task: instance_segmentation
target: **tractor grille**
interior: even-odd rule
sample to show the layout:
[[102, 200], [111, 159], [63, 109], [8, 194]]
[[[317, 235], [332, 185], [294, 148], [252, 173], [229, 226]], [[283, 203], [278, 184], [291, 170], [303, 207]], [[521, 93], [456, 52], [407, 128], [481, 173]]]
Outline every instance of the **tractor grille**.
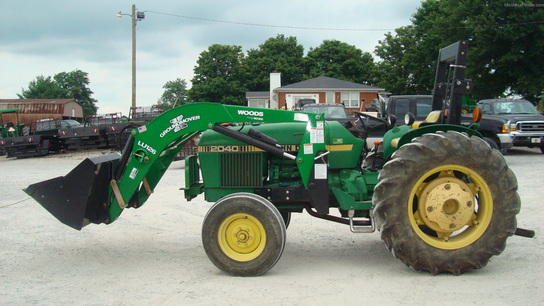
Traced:
[[262, 161], [264, 157], [264, 153], [220, 153], [221, 181], [221, 187], [262, 187], [263, 168]]
[[540, 121], [538, 121], [532, 122], [529, 121], [525, 122], [518, 122], [517, 125], [517, 130], [521, 132], [544, 132], [544, 122]]

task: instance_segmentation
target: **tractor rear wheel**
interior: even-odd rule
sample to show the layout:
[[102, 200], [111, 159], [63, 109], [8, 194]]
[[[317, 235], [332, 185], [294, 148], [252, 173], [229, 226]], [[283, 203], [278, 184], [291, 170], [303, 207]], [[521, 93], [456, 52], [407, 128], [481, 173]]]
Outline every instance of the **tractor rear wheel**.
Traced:
[[499, 152], [490, 148], [482, 139], [451, 131], [424, 135], [401, 147], [384, 167], [379, 177], [380, 181], [375, 189], [373, 199], [376, 224], [387, 247], [397, 258], [415, 270], [429, 271], [433, 274], [444, 273], [461, 274], [468, 270], [482, 268], [487, 264], [491, 256], [500, 254], [504, 250], [507, 238], [515, 233], [516, 227], [516, 215], [519, 211], [520, 207], [516, 178]]
[[265, 199], [254, 194], [241, 193], [229, 195], [221, 199], [212, 206], [206, 216], [203, 224], [202, 233], [203, 246], [211, 262], [221, 270], [236, 276], [255, 276], [263, 274], [273, 267], [282, 255], [286, 239], [286, 228], [282, 216], [275, 206]]

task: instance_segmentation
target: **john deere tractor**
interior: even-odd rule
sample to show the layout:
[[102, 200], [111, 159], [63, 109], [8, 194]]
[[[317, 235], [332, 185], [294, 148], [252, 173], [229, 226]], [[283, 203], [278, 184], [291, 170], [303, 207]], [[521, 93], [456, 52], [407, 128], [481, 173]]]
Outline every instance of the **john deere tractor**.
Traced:
[[[202, 228], [202, 241], [208, 257], [220, 269], [234, 275], [253, 276], [262, 274], [272, 268], [282, 255], [291, 214], [305, 212], [314, 217], [344, 224], [354, 233], [370, 233], [378, 229], [388, 249], [398, 258], [413, 269], [428, 271], [434, 274], [445, 272], [456, 274], [485, 266], [491, 256], [501, 253], [508, 237], [516, 233], [516, 215], [520, 209], [516, 178], [499, 152], [491, 149], [476, 131], [478, 115], [472, 127], [464, 128], [458, 124], [461, 111], [460, 95], [470, 87], [464, 76], [466, 41], [441, 49], [432, 115], [425, 122], [409, 122], [411, 126], [393, 127], [385, 136], [381, 144], [367, 153], [365, 140], [356, 137], [337, 121], [329, 121], [321, 114], [222, 105], [217, 103], [194, 103], [172, 109], [152, 121], [133, 130], [123, 152], [87, 159], [65, 176], [30, 185], [25, 191], [62, 222], [78, 230], [90, 223], [112, 224], [126, 208], [139, 208], [144, 204], [183, 145], [202, 131], [197, 155], [185, 158], [185, 198], [189, 201], [202, 193], [206, 201], [215, 202], [205, 217]], [[357, 113], [362, 124], [368, 119], [364, 113]], [[518, 230], [527, 236], [532, 233]]]

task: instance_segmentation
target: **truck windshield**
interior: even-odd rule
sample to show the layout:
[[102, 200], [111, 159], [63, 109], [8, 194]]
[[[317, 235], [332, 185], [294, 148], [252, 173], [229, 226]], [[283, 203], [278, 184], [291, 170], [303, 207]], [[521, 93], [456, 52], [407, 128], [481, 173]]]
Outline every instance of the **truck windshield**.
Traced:
[[498, 102], [494, 103], [493, 109], [495, 114], [539, 114], [535, 107], [531, 102], [527, 101], [505, 101], [503, 102]]
[[427, 117], [427, 116], [431, 111], [432, 98], [428, 97], [430, 98], [417, 98], [416, 101], [416, 109], [417, 113], [415, 114], [417, 119], [423, 119]]
[[339, 106], [307, 106], [303, 107], [302, 111], [306, 112], [315, 113], [323, 113], [325, 114], [325, 118], [330, 119], [337, 119], [348, 118], [346, 111], [341, 107]]

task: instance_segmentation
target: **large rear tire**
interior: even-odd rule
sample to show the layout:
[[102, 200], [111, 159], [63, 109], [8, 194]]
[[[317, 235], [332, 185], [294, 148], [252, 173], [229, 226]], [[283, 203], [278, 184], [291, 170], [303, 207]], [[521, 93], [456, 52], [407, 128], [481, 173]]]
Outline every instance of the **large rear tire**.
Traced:
[[205, 251], [212, 263], [221, 270], [233, 275], [242, 276], [256, 276], [265, 273], [275, 265], [281, 256], [285, 245], [286, 237], [286, 227], [281, 215], [275, 206], [265, 199], [254, 194], [241, 193], [230, 195], [221, 199], [212, 206], [205, 218], [202, 230], [202, 238]]
[[515, 233], [516, 227], [516, 215], [519, 211], [520, 207], [516, 178], [499, 152], [490, 148], [482, 139], [451, 131], [424, 135], [401, 147], [384, 167], [379, 177], [380, 181], [375, 189], [373, 199], [376, 224], [387, 247], [396, 257], [413, 269], [427, 271], [433, 274], [444, 273], [461, 274], [470, 269], [484, 268], [491, 256], [500, 254], [505, 248], [507, 238]]

